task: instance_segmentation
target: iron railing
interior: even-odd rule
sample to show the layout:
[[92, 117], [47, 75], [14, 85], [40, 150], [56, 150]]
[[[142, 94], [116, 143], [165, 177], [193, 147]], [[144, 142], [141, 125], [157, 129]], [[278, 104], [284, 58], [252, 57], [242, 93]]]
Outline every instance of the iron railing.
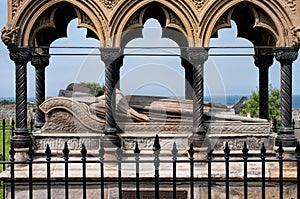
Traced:
[[[162, 198], [200, 198], [200, 196], [207, 198], [214, 198], [214, 191], [220, 187], [224, 188], [223, 193], [226, 199], [230, 198], [231, 188], [237, 184], [243, 189], [243, 198], [251, 198], [248, 190], [254, 186], [260, 189], [260, 197], [264, 199], [268, 197], [266, 189], [271, 186], [278, 189], [278, 198], [285, 199], [285, 185], [290, 184], [295, 185], [291, 191], [295, 198], [300, 199], [300, 147], [298, 142], [295, 150], [289, 158], [283, 157], [286, 153], [280, 143], [275, 155], [268, 155], [263, 143], [259, 153], [250, 153], [246, 141], [240, 154], [232, 154], [227, 142], [222, 153], [217, 153], [208, 145], [206, 152], [198, 152], [191, 143], [185, 157], [180, 156], [175, 142], [169, 155], [161, 155], [160, 137], [156, 136], [153, 146], [153, 155], [144, 156], [137, 142], [133, 152], [124, 151], [120, 148], [115, 148], [115, 158], [107, 158], [106, 154], [112, 154], [110, 149], [105, 148], [101, 143], [98, 155], [90, 154], [83, 143], [80, 153], [71, 157], [67, 142], [60, 153], [53, 153], [49, 145], [45, 148], [45, 153], [38, 158], [34, 154], [32, 145], [28, 152], [28, 158], [25, 162], [15, 160], [15, 149], [11, 146], [9, 160], [2, 160], [1, 165], [7, 166], [6, 175], [2, 175], [3, 187], [4, 192], [3, 197], [16, 198], [19, 182], [28, 187], [28, 198], [35, 198], [34, 190], [42, 183], [46, 185], [44, 198], [54, 198], [52, 189], [60, 183], [64, 193], [63, 198], [70, 198], [71, 186], [75, 183], [80, 185], [81, 194], [80, 198], [89, 198], [88, 190], [91, 185], [98, 187], [100, 195], [96, 198], [104, 199], [108, 197], [106, 190], [113, 187], [117, 198], [140, 198], [147, 193], [149, 197], [157, 199]], [[58, 175], [51, 171], [59, 164], [63, 172]], [[294, 171], [292, 177], [285, 177], [286, 167]], [[47, 168], [42, 174], [35, 171], [39, 166]], [[270, 175], [266, 170], [273, 169], [279, 175]], [[237, 175], [233, 174], [233, 167], [241, 172]], [[25, 177], [19, 177], [20, 167], [22, 172], [26, 173]], [[217, 173], [216, 168], [223, 168], [222, 173]], [[95, 167], [98, 173], [92, 177], [91, 172], [95, 172]], [[74, 177], [74, 167], [79, 168]], [[128, 168], [133, 171], [128, 175]], [[205, 190], [205, 197], [200, 190]], [[256, 171], [254, 177], [251, 169]], [[203, 156], [198, 157], [199, 153]]]

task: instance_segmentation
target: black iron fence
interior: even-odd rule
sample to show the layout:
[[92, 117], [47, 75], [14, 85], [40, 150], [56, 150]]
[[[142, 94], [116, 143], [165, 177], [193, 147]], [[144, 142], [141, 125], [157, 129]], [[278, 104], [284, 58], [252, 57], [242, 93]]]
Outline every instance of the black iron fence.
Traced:
[[[72, 155], [66, 142], [60, 153], [53, 153], [48, 144], [43, 155], [35, 156], [32, 146], [28, 151], [28, 158], [24, 161], [15, 161], [16, 150], [11, 146], [9, 160], [1, 160], [2, 168], [8, 167], [1, 175], [3, 186], [3, 197], [16, 198], [19, 190], [18, 186], [23, 186], [22, 198], [55, 198], [53, 190], [59, 190], [63, 194], [62, 198], [73, 198], [74, 182], [80, 194], [75, 196], [78, 198], [94, 198], [90, 191], [97, 193], [95, 198], [143, 198], [147, 197], [156, 199], [163, 198], [215, 198], [217, 194], [221, 194], [220, 198], [230, 198], [237, 187], [242, 191], [240, 198], [253, 198], [253, 193], [259, 198], [270, 198], [270, 188], [275, 190], [272, 196], [278, 198], [300, 198], [300, 148], [299, 143], [294, 151], [286, 153], [280, 143], [275, 155], [268, 155], [263, 143], [258, 155], [248, 150], [246, 141], [240, 154], [232, 154], [227, 142], [222, 153], [216, 154], [209, 145], [205, 152], [200, 152], [190, 145], [186, 155], [180, 155], [175, 142], [169, 155], [161, 155], [160, 137], [156, 136], [153, 146], [153, 150], [151, 155], [144, 156], [137, 143], [133, 152], [125, 151], [120, 148], [108, 149], [101, 144], [98, 154], [89, 154], [83, 143], [80, 153]], [[37, 193], [41, 188], [42, 183], [44, 192]], [[55, 174], [55, 170], [62, 171]], [[27, 192], [24, 192], [24, 185], [26, 188]], [[288, 191], [285, 187], [291, 187]], [[275, 173], [271, 175], [270, 170]]]

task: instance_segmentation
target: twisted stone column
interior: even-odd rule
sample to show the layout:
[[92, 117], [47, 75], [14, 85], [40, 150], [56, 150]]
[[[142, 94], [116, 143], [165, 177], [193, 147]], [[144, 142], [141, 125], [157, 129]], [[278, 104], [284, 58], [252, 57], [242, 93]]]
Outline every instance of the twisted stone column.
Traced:
[[31, 142], [31, 139], [28, 133], [27, 124], [27, 64], [31, 59], [32, 53], [32, 49], [30, 48], [13, 47], [9, 47], [10, 55], [10, 59], [15, 62], [16, 70], [15, 82], [16, 90], [16, 127], [14, 131], [15, 135], [11, 140], [12, 144], [17, 148], [28, 148]]
[[269, 109], [268, 104], [269, 92], [268, 88], [269, 80], [269, 67], [273, 64], [273, 60], [274, 56], [272, 55], [256, 55], [254, 56], [255, 64], [259, 69], [259, 108], [260, 112], [259, 113], [259, 117], [263, 119], [269, 119], [268, 114], [269, 116]]
[[191, 139], [191, 140], [194, 144], [194, 146], [199, 147], [201, 146], [204, 140], [206, 134], [206, 130], [204, 126], [204, 107], [203, 103], [204, 97], [204, 80], [203, 76], [204, 64], [205, 62], [208, 58], [208, 53], [206, 49], [202, 48], [189, 48], [188, 50], [190, 63], [193, 65], [193, 92], [194, 90], [193, 97], [193, 135]]
[[297, 139], [294, 134], [294, 131], [292, 127], [292, 63], [297, 59], [298, 55], [298, 48], [294, 48], [279, 48], [275, 50], [275, 58], [280, 62], [281, 66], [281, 107], [280, 111], [281, 121], [281, 126], [279, 129], [278, 135], [276, 139], [276, 144], [278, 147], [280, 140], [284, 146], [296, 146]]
[[102, 60], [105, 64], [105, 113], [106, 111], [105, 118], [106, 120], [104, 133], [105, 132], [106, 136], [105, 141], [109, 141], [118, 146], [120, 146], [120, 141], [118, 136], [117, 135], [118, 131], [115, 120], [114, 116], [115, 116], [115, 99], [116, 77], [116, 72], [115, 61], [120, 55], [120, 49], [118, 48], [102, 48], [100, 49], [101, 53], [101, 58]]
[[185, 71], [185, 98], [188, 99], [193, 99], [193, 88], [192, 90], [193, 83], [193, 66], [190, 62], [185, 59], [182, 58], [182, 66], [184, 67]]
[[114, 62], [115, 72], [115, 76], [116, 88], [119, 89], [120, 89], [120, 69], [123, 65], [123, 63], [124, 55], [121, 55], [121, 56], [117, 58]]
[[49, 64], [49, 55], [42, 55], [36, 54], [32, 57], [31, 64], [35, 67], [36, 71], [36, 103], [35, 122], [35, 126], [37, 129], [41, 129], [45, 122], [45, 114], [41, 111], [39, 107], [45, 100], [45, 69]]

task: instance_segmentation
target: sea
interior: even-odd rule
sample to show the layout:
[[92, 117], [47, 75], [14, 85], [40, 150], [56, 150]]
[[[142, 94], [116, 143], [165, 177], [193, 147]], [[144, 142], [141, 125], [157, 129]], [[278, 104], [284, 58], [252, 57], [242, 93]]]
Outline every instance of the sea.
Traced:
[[[204, 101], [224, 104], [229, 106], [232, 105], [236, 104], [243, 96], [241, 95], [228, 95], [226, 96], [204, 96]], [[292, 102], [292, 108], [293, 108], [297, 109], [300, 108], [300, 95], [293, 95]], [[15, 102], [15, 98], [13, 97], [0, 97], [0, 100], [6, 100], [10, 101]], [[35, 98], [33, 97], [28, 97], [27, 101], [30, 102], [34, 103], [35, 102]], [[250, 94], [249, 96], [247, 96], [245, 97], [250, 98]]]

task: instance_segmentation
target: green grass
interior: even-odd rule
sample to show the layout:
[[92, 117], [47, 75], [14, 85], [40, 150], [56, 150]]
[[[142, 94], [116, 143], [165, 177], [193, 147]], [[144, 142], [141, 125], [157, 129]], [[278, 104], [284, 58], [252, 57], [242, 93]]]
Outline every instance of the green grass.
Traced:
[[[9, 156], [10, 142], [10, 132], [9, 130], [5, 130], [5, 160], [8, 160]], [[2, 127], [2, 123], [1, 121], [0, 128], [0, 152], [3, 156], [3, 134]], [[2, 183], [1, 181], [0, 188], [0, 199], [3, 199], [3, 194]], [[3, 165], [0, 165], [0, 172], [4, 171], [3, 170]], [[8, 129], [9, 128], [9, 124], [6, 124], [6, 128]], [[2, 162], [2, 158], [1, 156], [1, 160]]]

